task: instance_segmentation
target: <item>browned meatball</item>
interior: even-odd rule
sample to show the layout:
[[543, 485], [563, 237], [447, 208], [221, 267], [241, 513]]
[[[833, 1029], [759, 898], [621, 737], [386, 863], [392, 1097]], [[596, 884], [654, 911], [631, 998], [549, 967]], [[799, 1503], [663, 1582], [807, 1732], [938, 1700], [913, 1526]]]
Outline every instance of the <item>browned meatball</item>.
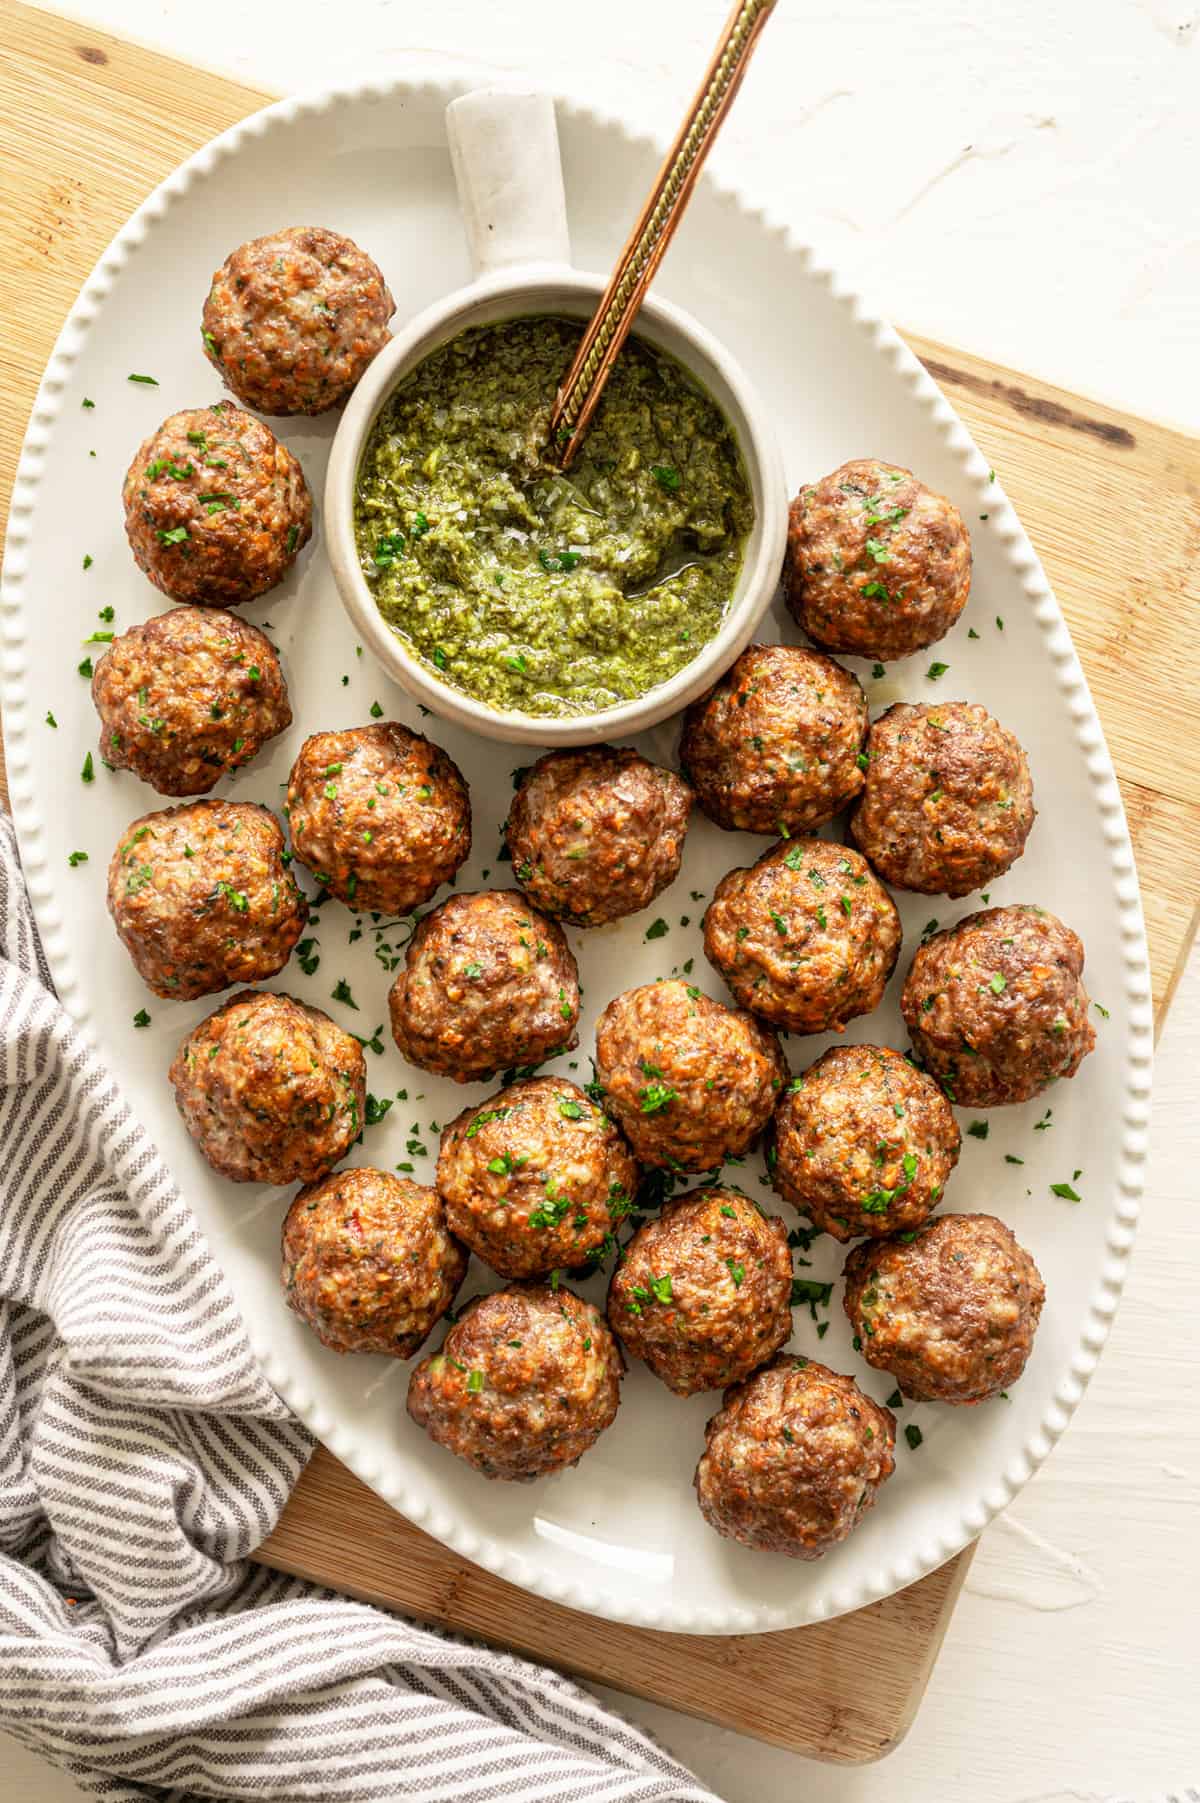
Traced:
[[337, 898], [359, 909], [402, 916], [429, 901], [440, 885], [452, 879], [471, 849], [471, 812], [468, 788], [456, 764], [442, 749], [398, 722], [382, 722], [359, 728], [315, 734], [306, 739], [288, 777], [287, 809], [294, 853]]
[[780, 1028], [805, 1035], [843, 1029], [848, 1020], [873, 1010], [880, 1002], [899, 953], [901, 930], [896, 907], [858, 852], [817, 838], [783, 841], [761, 856], [752, 867], [731, 870], [718, 884], [704, 918], [704, 950], [740, 1004]]
[[233, 252], [215, 274], [203, 309], [202, 338], [205, 354], [242, 404], [268, 414], [313, 414], [342, 405], [377, 352], [389, 341], [388, 323], [396, 308], [377, 265], [346, 236], [318, 227], [293, 227], [246, 242]]
[[921, 1225], [937, 1204], [960, 1153], [961, 1134], [953, 1112], [938, 1086], [895, 1050], [867, 1045], [850, 1045], [830, 1048], [790, 1085], [774, 1116], [769, 1164], [776, 1190], [823, 1231], [843, 1242], [863, 1235], [877, 1237]]
[[642, 1225], [629, 1244], [608, 1288], [608, 1318], [630, 1353], [639, 1358], [676, 1394], [688, 1395], [738, 1382], [773, 1355], [791, 1335], [791, 1255], [783, 1220], [767, 1216], [738, 1190], [718, 1187], [694, 1192], [666, 1203], [659, 1218]]
[[609, 1238], [617, 1222], [630, 1212], [637, 1183], [637, 1167], [619, 1131], [577, 1085], [561, 1078], [535, 1078], [512, 1083], [481, 1104], [464, 1110], [443, 1132], [436, 1179], [452, 1230], [482, 1259], [503, 1276], [519, 1279], [581, 1264]]
[[206, 800], [147, 814], [131, 823], [110, 860], [107, 887], [108, 907], [118, 933], [143, 980], [157, 995], [183, 1001], [274, 975], [285, 965], [308, 917], [307, 901], [284, 864], [284, 837], [275, 816], [259, 804]]
[[604, 1107], [623, 1129], [641, 1163], [695, 1172], [718, 1168], [727, 1159], [745, 1152], [768, 1122], [787, 1070], [776, 1035], [743, 1012], [725, 1007], [683, 981], [669, 980], [628, 990], [609, 1003], [597, 1023], [596, 1077], [604, 1092]]
[[863, 786], [863, 746], [868, 724], [867, 701], [857, 678], [820, 652], [780, 644], [750, 646], [714, 688], [687, 709], [680, 758], [705, 812], [721, 827], [779, 835], [807, 833], [829, 821]]
[[380, 1170], [357, 1168], [334, 1174], [300, 1191], [287, 1212], [282, 1234], [282, 1278], [289, 1307], [310, 1325], [322, 1344], [339, 1353], [368, 1351], [406, 1359], [415, 1353], [452, 1302], [466, 1272], [469, 1253], [448, 1231], [441, 1201], [434, 1190]]
[[879, 874], [894, 885], [919, 892], [963, 896], [1005, 873], [1022, 853], [1035, 817], [1032, 782], [1026, 756], [1018, 741], [981, 706], [963, 701], [943, 704], [894, 704], [872, 726], [868, 743], [868, 771], [865, 788], [850, 823], [854, 839]]
[[141, 445], [126, 474], [123, 491], [127, 535], [137, 563], [154, 585], [174, 600], [221, 607], [238, 605], [266, 592], [280, 582], [311, 534], [313, 504], [300, 464], [261, 421], [224, 400], [208, 407], [177, 412]]
[[619, 1349], [600, 1311], [565, 1288], [531, 1284], [502, 1290], [467, 1304], [438, 1353], [424, 1357], [410, 1377], [408, 1413], [434, 1440], [493, 1480], [526, 1481], [573, 1466], [611, 1423], [618, 1409], [623, 1363]]
[[722, 1407], [706, 1426], [706, 1444], [694, 1478], [701, 1514], [717, 1532], [750, 1548], [814, 1561], [846, 1538], [875, 1501], [878, 1489], [894, 1470], [895, 1417], [864, 1394], [851, 1378], [803, 1357], [781, 1355], [769, 1366], [725, 1392]]
[[532, 902], [546, 912], [581, 926], [600, 926], [643, 909], [678, 876], [692, 800], [688, 785], [678, 774], [650, 763], [633, 750], [602, 747], [549, 753], [524, 774], [512, 803], [505, 832], [516, 878]]
[[231, 1180], [283, 1184], [313, 1181], [324, 1175], [344, 1156], [364, 1126], [365, 1062], [360, 1045], [321, 1011], [281, 994], [245, 991], [227, 1001], [192, 1030], [179, 1048], [169, 1073], [184, 1122], [210, 1165]]
[[791, 505], [784, 583], [789, 610], [811, 639], [826, 650], [888, 661], [907, 657], [941, 639], [957, 621], [969, 595], [972, 559], [969, 537], [960, 513], [948, 499], [931, 491], [907, 469], [871, 458], [847, 463], [799, 493]]
[[844, 1306], [863, 1355], [872, 1366], [890, 1372], [907, 1398], [961, 1404], [979, 1403], [1010, 1387], [1022, 1374], [1031, 1350], [1046, 1292], [1036, 1265], [1003, 1222], [986, 1214], [948, 1214], [929, 1221], [913, 1235], [860, 1244], [846, 1258]]
[[186, 796], [209, 791], [223, 775], [251, 761], [266, 742], [290, 726], [292, 715], [279, 658], [270, 640], [256, 627], [224, 610], [184, 605], [119, 634], [95, 667], [91, 693], [101, 721], [100, 755], [111, 768], [128, 769], [166, 796]]
[[506, 1066], [533, 1066], [578, 1044], [579, 986], [576, 961], [558, 924], [535, 911], [518, 891], [482, 891], [453, 896], [423, 918], [413, 936], [388, 998], [392, 1032], [401, 1053], [412, 1063], [459, 1082], [484, 1080]]
[[918, 1057], [955, 1103], [983, 1107], [1027, 1101], [1059, 1078], [1072, 1077], [1096, 1041], [1088, 1016], [1089, 998], [1081, 979], [1085, 952], [1079, 937], [1054, 915], [1032, 904], [980, 910], [930, 938], [915, 954], [902, 992], [901, 1009]]

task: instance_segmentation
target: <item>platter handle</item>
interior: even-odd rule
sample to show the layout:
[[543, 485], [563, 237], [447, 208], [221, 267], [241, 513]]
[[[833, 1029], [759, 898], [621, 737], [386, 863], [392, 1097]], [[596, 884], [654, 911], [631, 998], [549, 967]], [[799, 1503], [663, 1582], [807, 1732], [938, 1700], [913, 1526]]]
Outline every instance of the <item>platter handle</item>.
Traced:
[[533, 265], [569, 266], [572, 261], [554, 103], [546, 94], [502, 88], [482, 88], [458, 97], [446, 109], [446, 130], [474, 279], [500, 269]]

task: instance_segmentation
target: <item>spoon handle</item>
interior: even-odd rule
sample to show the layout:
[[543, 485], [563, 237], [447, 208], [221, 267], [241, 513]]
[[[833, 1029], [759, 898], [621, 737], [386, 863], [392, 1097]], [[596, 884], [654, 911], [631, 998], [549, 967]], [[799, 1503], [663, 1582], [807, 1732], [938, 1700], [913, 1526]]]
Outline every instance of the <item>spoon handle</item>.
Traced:
[[572, 363], [558, 391], [550, 423], [551, 442], [558, 447], [561, 468], [569, 467], [596, 406], [613, 364], [689, 200], [707, 154], [738, 89], [761, 31], [776, 0], [737, 0], [704, 77], [665, 160]]

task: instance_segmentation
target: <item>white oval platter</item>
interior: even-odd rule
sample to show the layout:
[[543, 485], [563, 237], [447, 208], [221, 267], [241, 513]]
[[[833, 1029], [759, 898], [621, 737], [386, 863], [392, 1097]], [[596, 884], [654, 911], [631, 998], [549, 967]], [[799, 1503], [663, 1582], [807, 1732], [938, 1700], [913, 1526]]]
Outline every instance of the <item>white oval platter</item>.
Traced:
[[[1028, 747], [1040, 813], [1025, 858], [990, 891], [992, 901], [1036, 900], [1082, 932], [1090, 991], [1109, 1012], [1080, 1076], [1027, 1106], [990, 1111], [986, 1140], [967, 1136], [946, 1206], [999, 1213], [1039, 1260], [1049, 1295], [1031, 1363], [1009, 1398], [968, 1410], [909, 1405], [899, 1416], [924, 1436], [915, 1452], [900, 1434], [896, 1473], [853, 1538], [815, 1566], [749, 1552], [717, 1538], [696, 1511], [690, 1480], [715, 1397], [675, 1400], [640, 1367], [630, 1370], [617, 1422], [575, 1470], [533, 1486], [492, 1485], [427, 1440], [405, 1415], [406, 1364], [327, 1353], [284, 1306], [276, 1271], [284, 1192], [225, 1184], [205, 1166], [182, 1127], [164, 1073], [177, 1042], [216, 1000], [172, 1006], [147, 994], [113, 933], [103, 902], [106, 861], [128, 821], [160, 802], [127, 773], [79, 777], [97, 725], [77, 664], [108, 605], [119, 631], [164, 605], [135, 567], [123, 537], [119, 484], [137, 444], [168, 412], [217, 398], [218, 386], [200, 351], [199, 313], [211, 272], [240, 240], [294, 222], [344, 229], [380, 262], [405, 319], [469, 276], [441, 116], [457, 87], [395, 80], [284, 102], [232, 129], [184, 165], [147, 201], [101, 258], [64, 328], [35, 405], [13, 499], [4, 586], [4, 721], [13, 803], [35, 907], [63, 1002], [98, 1043], [176, 1175], [230, 1280], [271, 1381], [334, 1452], [403, 1513], [452, 1547], [516, 1583], [580, 1609], [658, 1628], [726, 1633], [783, 1628], [844, 1612], [902, 1587], [953, 1555], [1011, 1500], [1060, 1435], [1096, 1364], [1116, 1303], [1134, 1230], [1144, 1157], [1151, 1063], [1151, 997], [1140, 906], [1128, 835], [1104, 739], [1062, 617], [1011, 507], [960, 423], [903, 344], [790, 234], [708, 179], [700, 185], [659, 284], [724, 340], [773, 404], [792, 489], [852, 456], [874, 454], [906, 464], [960, 505], [975, 540], [974, 594], [961, 621], [933, 655], [949, 667], [933, 686], [927, 654], [865, 681], [874, 712], [897, 698], [982, 700]], [[321, 523], [285, 585], [246, 610], [281, 646], [297, 723], [222, 791], [278, 807], [287, 770], [305, 733], [366, 722], [371, 705], [432, 733], [461, 764], [474, 793], [476, 848], [459, 888], [507, 882], [497, 854], [514, 756], [417, 713], [352, 643], [323, 552]], [[571, 932], [585, 991], [580, 1048], [555, 1066], [586, 1081], [594, 1018], [614, 992], [681, 967], [714, 996], [725, 996], [699, 945], [704, 898], [727, 867], [750, 862], [767, 843], [695, 821], [681, 878], [648, 914], [589, 935]], [[657, 148], [566, 100], [559, 113], [575, 260], [583, 268], [608, 268], [657, 166]], [[439, 1126], [487, 1087], [460, 1088], [406, 1067], [385, 1034], [382, 1055], [368, 1054], [370, 1090], [399, 1099], [353, 1157], [432, 1172]], [[321, 964], [309, 977], [293, 962], [275, 981], [367, 1037], [385, 1019], [388, 981], [369, 933], [350, 945], [351, 914], [332, 902], [314, 917]], [[847, 1037], [905, 1045], [896, 997], [925, 921], [951, 921], [979, 903], [899, 896], [906, 946], [883, 1006]], [[854, 1354], [835, 1282], [831, 1308], [797, 1310], [794, 1346], [851, 1373], [881, 1400], [893, 1385]], [[277, 422], [319, 498], [334, 418]], [[838, 1248], [820, 1239], [804, 1276], [837, 1278]], [[772, 1209], [757, 1158], [727, 1174]], [[669, 723], [643, 742], [650, 755], [673, 760], [677, 733]], [[788, 1058], [800, 1070], [830, 1041], [790, 1039]], [[1048, 1186], [1077, 1172], [1078, 1206], [1054, 1198]], [[349, 982], [358, 1012], [330, 1000], [337, 980]], [[777, 604], [766, 636], [796, 636]], [[473, 1266], [463, 1297], [493, 1279]], [[646, 940], [654, 917], [670, 930]]]

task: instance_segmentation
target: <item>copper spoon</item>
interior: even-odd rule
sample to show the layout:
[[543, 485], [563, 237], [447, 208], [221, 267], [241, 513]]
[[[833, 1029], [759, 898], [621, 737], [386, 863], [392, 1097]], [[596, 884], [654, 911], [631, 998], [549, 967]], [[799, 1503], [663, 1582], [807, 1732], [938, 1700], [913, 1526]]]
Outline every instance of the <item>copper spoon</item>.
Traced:
[[739, 88], [752, 52], [776, 0], [737, 0], [704, 77], [663, 164], [556, 397], [550, 423], [550, 443], [558, 449], [560, 466], [565, 470], [572, 462], [645, 294], [683, 214], [709, 150]]

